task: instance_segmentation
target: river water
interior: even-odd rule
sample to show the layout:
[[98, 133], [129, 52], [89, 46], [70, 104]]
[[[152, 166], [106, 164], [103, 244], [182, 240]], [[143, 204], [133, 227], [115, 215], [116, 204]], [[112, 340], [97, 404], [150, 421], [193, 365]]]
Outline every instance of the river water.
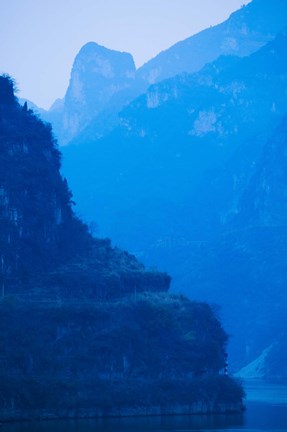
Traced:
[[287, 432], [287, 385], [271, 384], [255, 381], [245, 382], [245, 389], [247, 394], [246, 403], [247, 410], [243, 414], [217, 415], [179, 416], [138, 418], [111, 419], [93, 420], [71, 420], [32, 422], [2, 425], [1, 432], [163, 432], [167, 431], [172, 432], [185, 432], [189, 431], [206, 432], [210, 431], [225, 432], [236, 432], [240, 431], [251, 432], [261, 432], [265, 431], [272, 432]]

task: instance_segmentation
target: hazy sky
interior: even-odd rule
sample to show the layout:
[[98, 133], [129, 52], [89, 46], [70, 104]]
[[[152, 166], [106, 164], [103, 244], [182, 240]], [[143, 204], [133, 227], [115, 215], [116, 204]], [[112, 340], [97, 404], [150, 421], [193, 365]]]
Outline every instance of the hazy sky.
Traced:
[[71, 67], [76, 54], [85, 43], [93, 41], [112, 49], [131, 52], [138, 67], [161, 51], [203, 29], [223, 21], [235, 10], [251, 0], [0, 0], [0, 73], [9, 73], [16, 79], [20, 91], [19, 96], [28, 98], [40, 106], [48, 108], [56, 98], [64, 96], [68, 84]]

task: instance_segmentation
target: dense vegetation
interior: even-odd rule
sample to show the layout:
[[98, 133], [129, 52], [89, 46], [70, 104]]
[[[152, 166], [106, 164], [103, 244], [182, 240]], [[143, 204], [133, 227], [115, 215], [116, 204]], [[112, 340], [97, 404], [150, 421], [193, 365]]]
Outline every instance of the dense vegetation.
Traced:
[[[59, 173], [60, 163], [60, 154], [55, 145], [50, 125], [43, 123], [28, 110], [26, 104], [23, 108], [16, 102], [13, 92], [13, 81], [7, 77], [0, 77], [1, 98], [0, 103], [0, 137], [1, 141], [0, 154], [1, 171], [0, 176], [0, 214], [1, 220], [0, 233], [2, 268], [2, 276], [5, 280], [16, 276], [23, 282], [34, 273], [45, 270], [81, 251], [88, 246], [89, 240], [85, 227], [80, 221], [76, 219], [71, 209], [71, 194], [67, 186], [67, 182], [61, 178]], [[73, 240], [70, 238], [73, 231]]]
[[[60, 153], [53, 138], [50, 125], [40, 121], [26, 105], [22, 107], [17, 103], [13, 91], [13, 81], [8, 77], [0, 77], [0, 161], [1, 165], [0, 180], [0, 218], [1, 282], [4, 290], [9, 287], [8, 294], [25, 286], [25, 296], [35, 284], [34, 279], [37, 278], [37, 283], [50, 285], [52, 281], [62, 293], [72, 288], [76, 281], [80, 282], [86, 292], [93, 287], [94, 295], [98, 297], [117, 296], [112, 293], [113, 288], [118, 289], [119, 293], [124, 290], [125, 280], [129, 280], [129, 290], [147, 291], [154, 283], [161, 290], [166, 290], [169, 285], [169, 276], [144, 271], [144, 267], [132, 256], [127, 253], [111, 247], [109, 240], [96, 240], [89, 234], [87, 226], [76, 217], [72, 209], [72, 195], [68, 188], [67, 181], [60, 176]], [[109, 288], [102, 292], [106, 281]], [[74, 280], [69, 282], [69, 275], [73, 275]], [[64, 272], [65, 278], [61, 276]]]
[[2, 408], [13, 416], [13, 411], [34, 409], [45, 410], [78, 411], [98, 409], [122, 413], [128, 410], [159, 407], [174, 410], [175, 406], [201, 404], [208, 410], [224, 409], [224, 404], [231, 409], [237, 409], [242, 393], [241, 388], [230, 379], [218, 374], [224, 369], [226, 335], [208, 305], [189, 302], [186, 298], [149, 294], [113, 303], [46, 305], [24, 304], [7, 301], [0, 304], [1, 314], [0, 333], [2, 350], [0, 365], [1, 384], [0, 399]]
[[0, 303], [0, 419], [70, 416], [126, 415], [135, 414], [159, 414], [165, 412], [202, 412], [238, 410], [242, 408], [243, 389], [235, 381], [224, 376], [227, 337], [211, 308], [205, 304], [194, 303], [186, 298], [166, 295], [170, 280], [168, 275], [144, 270], [144, 266], [128, 253], [112, 247], [108, 240], [93, 239], [86, 226], [73, 214], [70, 190], [60, 175], [60, 155], [49, 126], [41, 122], [24, 104], [22, 108], [14, 97], [12, 79], [3, 75], [0, 79], [0, 156], [1, 160], [0, 189], [0, 240], [2, 297]]

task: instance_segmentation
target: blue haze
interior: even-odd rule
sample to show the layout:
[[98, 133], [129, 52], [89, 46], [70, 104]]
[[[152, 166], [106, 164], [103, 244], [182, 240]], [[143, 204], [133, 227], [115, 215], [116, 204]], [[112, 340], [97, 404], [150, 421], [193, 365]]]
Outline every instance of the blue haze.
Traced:
[[0, 47], [0, 72], [9, 73], [16, 78], [20, 89], [20, 95], [47, 109], [57, 97], [63, 97], [68, 84], [70, 70], [75, 55], [86, 42], [93, 41], [112, 49], [131, 52], [138, 67], [160, 52], [179, 40], [226, 19], [230, 13], [249, 0], [200, 0], [155, 0], [120, 0], [96, 0], [69, 0], [69, 2], [28, 0], [14, 0], [7, 2], [1, 0], [0, 29], [0, 37], [3, 42]]
[[[231, 335], [231, 364], [234, 371], [257, 359], [265, 350], [273, 346], [273, 353], [269, 355], [269, 367], [261, 372], [268, 375], [287, 374], [286, 368], [281, 360], [285, 356], [286, 328], [283, 317], [287, 301], [285, 291], [285, 249], [286, 219], [284, 191], [286, 183], [283, 166], [278, 161], [284, 161], [282, 150], [286, 141], [286, 105], [285, 100], [287, 67], [285, 58], [287, 14], [285, 1], [254, 0], [224, 24], [173, 47], [138, 71], [142, 79], [144, 70], [162, 69], [167, 76], [172, 75], [176, 57], [183, 73], [185, 65], [192, 69], [192, 62], [202, 55], [200, 50], [191, 51], [187, 47], [197, 47], [197, 39], [211, 53], [217, 50], [228, 31], [230, 52], [192, 74], [181, 74], [150, 86], [145, 94], [128, 104], [118, 115], [109, 109], [103, 111], [64, 150], [64, 171], [72, 185], [79, 213], [89, 221], [97, 221], [99, 228], [98, 234], [111, 237], [115, 244], [132, 251], [146, 263], [172, 273], [174, 290], [187, 293], [191, 298], [214, 302], [222, 306], [222, 315], [228, 331]], [[278, 174], [266, 178], [266, 174], [274, 171]], [[270, 153], [273, 145], [272, 159], [263, 155]]]

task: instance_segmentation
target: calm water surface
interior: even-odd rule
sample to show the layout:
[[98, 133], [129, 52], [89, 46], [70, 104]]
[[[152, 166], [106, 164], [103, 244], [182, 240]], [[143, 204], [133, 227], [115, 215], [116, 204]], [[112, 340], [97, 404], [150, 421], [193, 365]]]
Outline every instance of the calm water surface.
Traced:
[[272, 432], [287, 432], [287, 386], [279, 385], [273, 385], [257, 382], [247, 382], [245, 386], [247, 394], [246, 404], [247, 408], [246, 413], [235, 415], [184, 416], [118, 419], [64, 421], [33, 422], [5, 425], [1, 427], [1, 432], [163, 432], [167, 431], [172, 432], [179, 432], [196, 431], [205, 432], [209, 431], [236, 432], [240, 431], [251, 432], [261, 432], [265, 431]]

